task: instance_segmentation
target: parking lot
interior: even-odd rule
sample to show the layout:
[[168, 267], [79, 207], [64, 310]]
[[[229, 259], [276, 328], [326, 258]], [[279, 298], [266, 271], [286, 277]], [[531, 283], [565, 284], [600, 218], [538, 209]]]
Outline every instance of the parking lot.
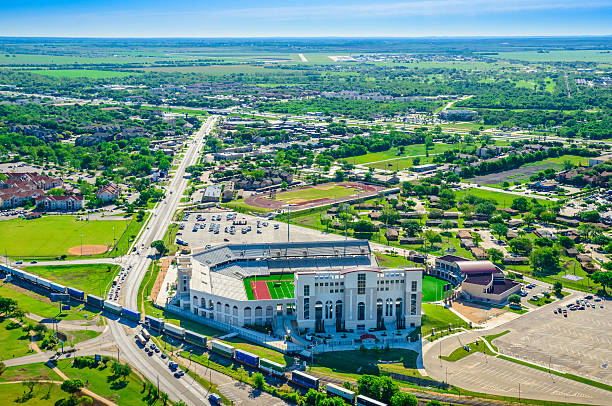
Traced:
[[[585, 295], [574, 295], [571, 297], [547, 306], [539, 311], [531, 312], [505, 325], [511, 332], [496, 339], [494, 343], [499, 349], [501, 353], [546, 366], [550, 365], [554, 369], [587, 377], [612, 385], [612, 314], [612, 302], [589, 300], [595, 307], [585, 305], [584, 310], [569, 310], [566, 305]], [[556, 314], [552, 312], [560, 307], [567, 310], [567, 318], [561, 314]]]
[[[191, 212], [186, 220], [178, 224], [184, 224], [184, 228], [177, 233], [177, 238], [187, 243], [195, 250], [200, 250], [210, 246], [215, 246], [232, 243], [232, 244], [253, 243], [286, 242], [288, 238], [287, 231], [287, 224], [254, 216], [216, 209], [195, 212]], [[314, 241], [343, 239], [342, 237], [334, 234], [323, 234], [319, 231], [290, 225], [290, 235], [291, 241]], [[235, 226], [232, 234], [232, 226]], [[259, 227], [256, 225], [260, 221]], [[200, 220], [197, 219], [200, 214]]]
[[533, 399], [546, 399], [561, 402], [607, 405], [611, 395], [606, 391], [564, 378], [553, 375], [546, 372], [479, 353], [474, 353], [457, 362], [449, 362], [443, 361], [438, 368], [440, 373], [438, 377], [444, 379], [448, 365], [448, 381], [462, 388], [500, 395]]

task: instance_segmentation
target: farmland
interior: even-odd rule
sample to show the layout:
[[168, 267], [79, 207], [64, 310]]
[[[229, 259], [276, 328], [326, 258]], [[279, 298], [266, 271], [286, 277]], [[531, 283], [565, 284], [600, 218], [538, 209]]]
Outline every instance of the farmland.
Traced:
[[136, 75], [139, 73], [130, 72], [114, 71], [91, 70], [81, 69], [55, 69], [51, 70], [47, 69], [41, 69], [39, 70], [25, 70], [28, 72], [53, 77], [58, 77], [75, 78], [80, 77], [94, 79], [118, 78]]

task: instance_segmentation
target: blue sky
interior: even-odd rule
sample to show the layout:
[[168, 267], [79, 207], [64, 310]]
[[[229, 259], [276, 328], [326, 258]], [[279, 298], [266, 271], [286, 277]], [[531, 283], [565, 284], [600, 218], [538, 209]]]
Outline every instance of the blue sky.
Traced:
[[223, 1], [193, 0], [162, 1], [158, 0], [0, 0], [0, 36], [64, 36], [97, 37], [302, 37], [347, 36], [365, 37], [478, 36], [581, 35], [612, 35], [612, 0], [352, 0], [311, 0], [307, 1], [277, 0], [227, 0]]

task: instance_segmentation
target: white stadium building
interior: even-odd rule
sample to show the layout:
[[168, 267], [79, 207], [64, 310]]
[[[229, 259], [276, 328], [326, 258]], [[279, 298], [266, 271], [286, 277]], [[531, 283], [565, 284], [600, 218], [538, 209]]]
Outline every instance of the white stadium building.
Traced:
[[235, 326], [264, 325], [274, 328], [279, 319], [296, 333], [354, 331], [411, 329], [421, 325], [422, 269], [392, 269], [379, 267], [367, 240], [338, 241], [249, 244], [230, 244], [213, 248], [191, 255], [178, 257], [178, 290], [173, 301], [183, 309], [204, 319], [210, 319]]

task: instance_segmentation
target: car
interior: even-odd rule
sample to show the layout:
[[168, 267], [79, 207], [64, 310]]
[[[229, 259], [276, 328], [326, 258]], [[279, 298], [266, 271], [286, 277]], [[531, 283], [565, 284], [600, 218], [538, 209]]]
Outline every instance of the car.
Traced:
[[155, 353], [159, 353], [162, 351], [158, 348], [156, 348], [154, 349]]
[[555, 308], [553, 311], [554, 314], [558, 314], [558, 312]]
[[33, 264], [36, 264], [37, 262], [38, 261], [34, 260], [29, 263]]
[[167, 357], [165, 353], [161, 353], [160, 356], [162, 359], [166, 359]]
[[259, 228], [257, 231], [257, 234], [262, 234], [262, 232]]
[[229, 239], [228, 238], [224, 238], [224, 242], [229, 242]]
[[18, 264], [23, 264], [23, 261], [20, 260], [15, 263], [17, 264], [20, 265]]
[[221, 397], [218, 395], [213, 393], [209, 395], [208, 400], [209, 400], [211, 404], [221, 405]]

